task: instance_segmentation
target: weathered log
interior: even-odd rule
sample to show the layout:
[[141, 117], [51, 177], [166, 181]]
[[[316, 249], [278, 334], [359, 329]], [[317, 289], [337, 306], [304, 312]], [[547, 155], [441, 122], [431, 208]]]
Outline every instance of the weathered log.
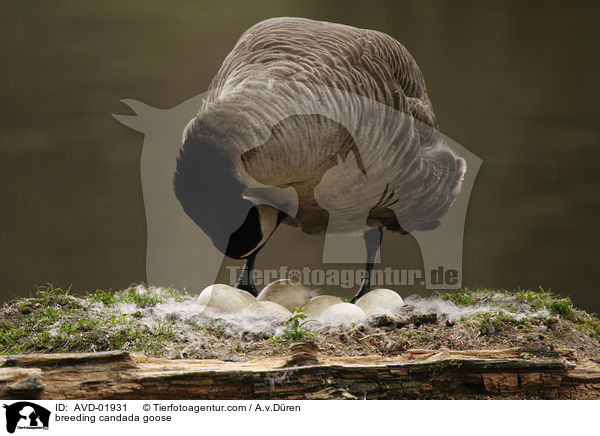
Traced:
[[226, 362], [214, 360], [165, 360], [133, 355], [123, 351], [101, 353], [17, 355], [0, 359], [0, 398], [7, 399], [293, 399], [343, 399], [512, 398], [600, 398], [600, 364], [589, 360], [576, 360], [571, 350], [557, 350], [554, 357], [542, 356], [531, 357], [529, 352], [522, 349], [454, 351], [450, 350], [411, 350], [401, 355], [391, 357], [373, 356], [345, 357], [318, 356], [318, 363], [314, 364], [313, 348], [305, 345], [295, 347], [297, 357], [313, 363], [309, 365], [284, 367], [290, 360], [287, 356], [257, 359], [246, 362]]

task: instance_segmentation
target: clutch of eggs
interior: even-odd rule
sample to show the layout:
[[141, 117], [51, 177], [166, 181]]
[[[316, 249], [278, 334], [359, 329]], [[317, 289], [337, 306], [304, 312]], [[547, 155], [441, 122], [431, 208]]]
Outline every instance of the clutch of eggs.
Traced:
[[339, 297], [328, 295], [320, 295], [311, 298], [309, 289], [299, 283], [286, 279], [282, 279], [271, 283], [262, 290], [257, 298], [245, 291], [223, 284], [217, 284], [209, 286], [202, 291], [198, 298], [198, 304], [222, 313], [232, 313], [245, 311], [253, 315], [283, 321], [289, 319], [297, 307], [303, 308], [307, 317], [328, 325], [353, 324], [361, 322], [374, 315], [392, 314], [403, 306], [403, 300], [395, 291], [388, 289], [375, 289], [364, 295], [354, 304], [343, 302]]

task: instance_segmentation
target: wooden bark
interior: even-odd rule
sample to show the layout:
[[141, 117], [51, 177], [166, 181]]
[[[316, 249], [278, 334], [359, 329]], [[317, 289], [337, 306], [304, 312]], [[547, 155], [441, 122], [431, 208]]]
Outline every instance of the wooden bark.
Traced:
[[262, 358], [246, 362], [227, 362], [212, 360], [165, 360], [132, 355], [124, 351], [75, 354], [38, 354], [11, 356], [0, 359], [0, 398], [7, 399], [334, 399], [530, 398], [600, 398], [600, 364], [587, 360], [576, 360], [573, 350], [554, 350], [551, 356], [535, 356], [523, 349], [454, 351], [450, 350], [410, 350], [402, 355], [391, 357], [374, 356], [334, 357], [319, 355], [315, 365], [295, 366], [295, 362], [315, 362], [311, 347], [295, 346], [296, 357]]

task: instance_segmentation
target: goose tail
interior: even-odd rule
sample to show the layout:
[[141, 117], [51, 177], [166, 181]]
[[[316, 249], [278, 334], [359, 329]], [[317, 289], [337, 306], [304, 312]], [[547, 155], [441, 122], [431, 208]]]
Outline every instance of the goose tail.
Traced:
[[431, 230], [439, 227], [441, 218], [445, 215], [456, 200], [461, 190], [462, 184], [467, 169], [466, 160], [456, 155], [444, 142], [438, 141], [435, 146], [424, 150], [423, 159], [425, 174], [423, 181], [424, 194], [419, 198], [418, 203], [419, 208], [422, 212], [420, 223], [416, 226], [415, 230]]

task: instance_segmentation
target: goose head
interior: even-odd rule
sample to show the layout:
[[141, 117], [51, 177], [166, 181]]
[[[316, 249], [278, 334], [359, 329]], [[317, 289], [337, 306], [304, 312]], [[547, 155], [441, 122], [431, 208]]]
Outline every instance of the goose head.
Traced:
[[257, 204], [256, 198], [243, 195], [248, 188], [236, 177], [235, 160], [228, 153], [229, 148], [222, 137], [199, 132], [192, 123], [191, 128], [186, 128], [183, 145], [179, 151], [173, 185], [176, 197], [187, 215], [209, 236], [216, 248], [230, 258], [239, 259], [247, 258], [258, 251], [263, 246], [280, 223], [285, 215], [275, 207], [267, 204]]

